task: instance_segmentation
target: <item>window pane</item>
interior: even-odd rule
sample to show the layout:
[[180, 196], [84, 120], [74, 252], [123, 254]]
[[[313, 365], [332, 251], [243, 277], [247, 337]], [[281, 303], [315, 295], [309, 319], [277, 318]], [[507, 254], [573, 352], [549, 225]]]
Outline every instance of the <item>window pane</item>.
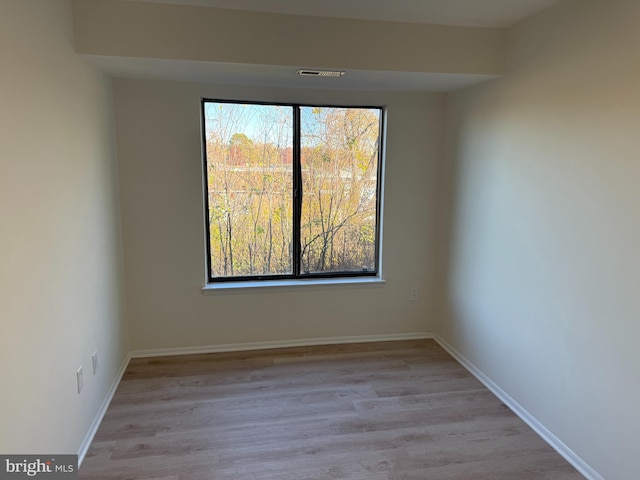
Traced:
[[289, 274], [293, 273], [292, 250], [293, 173], [292, 161], [293, 107], [206, 102], [204, 106], [209, 224], [211, 277], [223, 277]]
[[324, 272], [371, 272], [376, 271], [377, 191], [381, 109], [310, 107], [301, 107], [301, 160], [303, 193], [301, 227], [301, 274], [310, 274]]

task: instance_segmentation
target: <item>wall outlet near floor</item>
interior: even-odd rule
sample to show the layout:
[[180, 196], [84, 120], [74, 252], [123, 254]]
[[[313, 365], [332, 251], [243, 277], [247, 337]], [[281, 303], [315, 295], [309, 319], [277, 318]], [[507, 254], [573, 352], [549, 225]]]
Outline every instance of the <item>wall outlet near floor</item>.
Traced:
[[415, 286], [414, 286], [410, 288], [410, 293], [409, 300], [413, 302], [418, 300], [419, 298], [419, 287]]
[[84, 386], [83, 377], [83, 368], [84, 367], [80, 366], [76, 373], [77, 381], [77, 391], [79, 395]]
[[98, 367], [98, 352], [99, 351], [95, 350], [91, 357], [92, 361], [92, 367], [93, 375], [96, 375]]

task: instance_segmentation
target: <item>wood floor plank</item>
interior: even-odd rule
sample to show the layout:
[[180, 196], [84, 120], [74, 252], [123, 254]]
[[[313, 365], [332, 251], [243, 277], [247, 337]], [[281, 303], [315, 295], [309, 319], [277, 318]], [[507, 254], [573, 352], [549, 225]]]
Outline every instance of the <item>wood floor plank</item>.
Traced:
[[132, 360], [98, 431], [78, 476], [83, 479], [206, 480], [361, 480], [573, 480], [582, 478], [577, 472], [436, 343], [428, 340], [292, 348], [251, 352], [182, 356]]

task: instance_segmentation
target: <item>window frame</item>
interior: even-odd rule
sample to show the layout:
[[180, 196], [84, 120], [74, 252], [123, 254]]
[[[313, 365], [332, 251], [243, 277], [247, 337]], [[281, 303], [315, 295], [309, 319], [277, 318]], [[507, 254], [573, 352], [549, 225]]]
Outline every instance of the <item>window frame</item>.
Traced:
[[[208, 285], [219, 284], [259, 282], [274, 282], [309, 281], [345, 279], [355, 280], [359, 278], [366, 280], [373, 280], [380, 277], [381, 269], [381, 220], [384, 166], [383, 166], [386, 128], [386, 107], [379, 105], [374, 106], [368, 105], [321, 104], [219, 99], [202, 97], [200, 102], [202, 163], [203, 173], [203, 186], [206, 268], [206, 281]], [[220, 277], [212, 276], [210, 208], [209, 201], [207, 158], [207, 147], [205, 107], [207, 103], [219, 103], [290, 107], [293, 114], [292, 129], [293, 153], [292, 192], [292, 274], [243, 275]], [[363, 271], [301, 273], [301, 245], [300, 238], [303, 194], [302, 184], [301, 139], [301, 108], [339, 108], [370, 109], [379, 111], [378, 144], [376, 178], [375, 258], [375, 269]]]

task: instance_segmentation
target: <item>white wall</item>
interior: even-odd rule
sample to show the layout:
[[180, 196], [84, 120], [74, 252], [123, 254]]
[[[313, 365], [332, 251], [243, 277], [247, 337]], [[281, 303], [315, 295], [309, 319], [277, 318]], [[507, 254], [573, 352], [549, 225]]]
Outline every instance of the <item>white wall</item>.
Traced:
[[640, 256], [637, 249], [640, 244], [640, 57], [640, 3], [634, 0], [576, 0], [567, 2], [513, 29], [511, 69], [505, 79], [450, 95], [450, 161], [443, 170], [451, 184], [451, 229], [442, 254], [450, 260], [441, 272], [447, 283], [441, 335], [607, 480], [626, 480], [638, 477], [640, 381]]
[[[351, 92], [256, 88], [155, 81], [117, 80], [115, 84], [116, 116], [122, 197], [123, 225], [132, 349], [143, 349], [293, 340], [344, 336], [385, 335], [432, 331], [429, 321], [432, 303], [435, 175], [441, 112], [440, 97], [424, 94], [383, 94]], [[202, 294], [205, 267], [200, 124], [200, 97], [271, 101], [295, 101], [349, 104], [388, 105], [388, 131], [385, 187], [383, 269], [386, 284], [380, 287], [345, 286], [254, 290], [208, 296]], [[409, 303], [409, 288], [414, 285], [421, 287], [421, 301]]]
[[[77, 453], [127, 352], [123, 322], [121, 288], [121, 262], [111, 81], [80, 60], [73, 52], [72, 14], [69, 2], [61, 0], [1, 0], [0, 5], [0, 252], [0, 391], [0, 453]], [[86, 385], [80, 396], [76, 392], [75, 371], [82, 363]], [[98, 349], [101, 363], [97, 376], [91, 374], [91, 353]]]
[[340, 68], [404, 72], [480, 74], [496, 75], [504, 72], [505, 30], [498, 28], [453, 27], [412, 23], [301, 16], [194, 6], [107, 0], [73, 0], [76, 23], [76, 46], [79, 53], [103, 56], [183, 60], [313, 68]]

